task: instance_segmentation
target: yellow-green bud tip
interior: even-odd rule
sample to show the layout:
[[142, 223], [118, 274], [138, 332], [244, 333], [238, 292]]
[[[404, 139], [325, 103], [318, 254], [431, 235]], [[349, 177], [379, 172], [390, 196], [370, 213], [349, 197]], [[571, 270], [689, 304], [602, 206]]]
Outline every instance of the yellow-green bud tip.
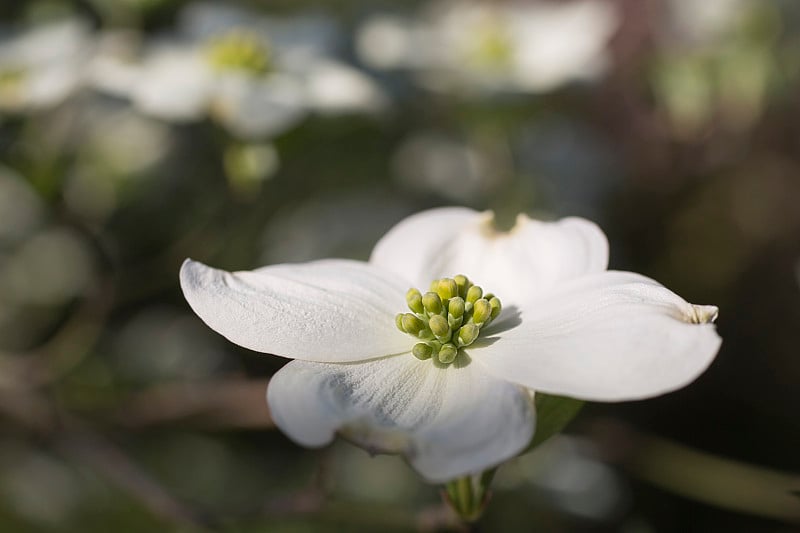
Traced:
[[458, 288], [458, 294], [461, 298], [465, 298], [468, 290], [472, 285], [467, 277], [460, 274], [453, 277], [454, 280]]
[[467, 324], [460, 328], [458, 336], [458, 340], [459, 346], [469, 346], [479, 337], [480, 327], [474, 324]]
[[439, 280], [436, 292], [437, 292], [442, 299], [446, 300], [458, 295], [458, 287], [454, 279], [448, 278], [444, 278]]
[[496, 297], [492, 297], [489, 301], [491, 309], [491, 320], [493, 320], [501, 313], [502, 307], [500, 300]]
[[443, 308], [442, 301], [438, 294], [434, 292], [427, 292], [422, 298], [422, 303], [426, 311], [431, 314], [437, 314], [441, 313]]
[[455, 318], [459, 318], [463, 316], [465, 309], [465, 301], [460, 297], [456, 297], [451, 299], [448, 305], [448, 309], [449, 315]]
[[409, 308], [411, 310], [415, 313], [424, 313], [424, 308], [421, 295], [418, 290], [412, 289], [407, 292], [406, 297], [406, 301]]
[[489, 302], [485, 299], [479, 299], [474, 303], [473, 312], [473, 322], [476, 324], [481, 325], [488, 320], [491, 316], [491, 306]]
[[467, 302], [473, 304], [484, 295], [481, 287], [474, 285], [468, 289], [467, 293], [465, 298]]
[[410, 313], [405, 313], [402, 318], [402, 324], [404, 331], [413, 335], [417, 335], [419, 332], [425, 328], [424, 322], [414, 315]]
[[450, 333], [450, 328], [447, 319], [440, 315], [433, 315], [429, 321], [429, 326], [431, 331], [438, 337], [444, 337]]
[[433, 354], [433, 348], [427, 344], [423, 343], [418, 343], [413, 347], [412, 352], [414, 356], [421, 360], [426, 360], [431, 358]]
[[452, 363], [455, 359], [457, 355], [458, 351], [456, 347], [452, 344], [447, 343], [443, 345], [439, 351], [438, 356], [439, 361], [444, 364], [448, 364]]

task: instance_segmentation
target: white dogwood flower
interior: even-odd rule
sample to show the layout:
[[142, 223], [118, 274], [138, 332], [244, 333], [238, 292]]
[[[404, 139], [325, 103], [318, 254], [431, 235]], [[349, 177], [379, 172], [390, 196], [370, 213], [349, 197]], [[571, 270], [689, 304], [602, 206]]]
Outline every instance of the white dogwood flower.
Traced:
[[9, 35], [0, 41], [0, 112], [30, 112], [57, 106], [85, 84], [86, 67], [93, 50], [93, 39], [88, 25], [79, 19], [70, 18], [39, 25], [18, 33]]
[[433, 2], [416, 19], [389, 15], [378, 15], [367, 20], [357, 35], [357, 50], [366, 63], [377, 68], [405, 68], [414, 70], [423, 84], [435, 89], [452, 89], [457, 88], [530, 92], [543, 92], [555, 89], [569, 82], [595, 79], [605, 71], [609, 63], [607, 44], [617, 25], [617, 15], [610, 3], [593, 0], [580, 0], [572, 2], [459, 2], [445, 1]]
[[180, 272], [182, 290], [191, 307], [211, 328], [243, 347], [294, 359], [273, 376], [266, 395], [276, 425], [295, 441], [310, 448], [329, 444], [337, 433], [372, 452], [401, 453], [428, 481], [443, 482], [482, 471], [511, 458], [527, 447], [535, 431], [534, 390], [589, 400], [616, 401], [646, 398], [671, 391], [692, 382], [712, 361], [721, 343], [713, 324], [717, 308], [691, 305], [650, 278], [628, 272], [607, 271], [608, 243], [600, 228], [578, 217], [543, 223], [521, 215], [510, 232], [497, 232], [492, 215], [463, 208], [441, 208], [411, 216], [389, 231], [376, 245], [369, 262], [330, 260], [270, 266], [252, 271], [229, 273], [187, 259]]
[[147, 43], [141, 61], [126, 61], [112, 50], [102, 61], [95, 61], [94, 81], [97, 87], [129, 98], [139, 110], [154, 116], [174, 122], [196, 121], [208, 115], [235, 136], [244, 139], [268, 138], [280, 134], [295, 125], [310, 112], [339, 112], [376, 111], [385, 104], [384, 95], [368, 77], [356, 70], [331, 58], [332, 30], [328, 21], [314, 17], [268, 18], [227, 4], [200, 2], [189, 5], [182, 11], [177, 32]]

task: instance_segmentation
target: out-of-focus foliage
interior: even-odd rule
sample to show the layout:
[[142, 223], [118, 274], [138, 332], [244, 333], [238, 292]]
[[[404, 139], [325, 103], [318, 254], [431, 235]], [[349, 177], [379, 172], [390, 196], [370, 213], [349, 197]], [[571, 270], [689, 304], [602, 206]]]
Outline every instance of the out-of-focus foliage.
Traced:
[[399, 458], [370, 456], [343, 442], [321, 451], [301, 450], [272, 428], [264, 400], [267, 379], [284, 361], [234, 347], [203, 326], [180, 297], [176, 273], [185, 256], [230, 269], [335, 256], [365, 258], [378, 237], [408, 213], [436, 205], [459, 204], [495, 210], [509, 224], [519, 210], [546, 217], [584, 215], [600, 223], [611, 237], [612, 268], [645, 272], [694, 302], [719, 304], [723, 349], [712, 368], [688, 389], [651, 402], [586, 407], [563, 435], [498, 470], [491, 503], [480, 527], [493, 531], [776, 531], [800, 524], [800, 386], [800, 279], [800, 4], [787, 0], [571, 0], [524, 2], [279, 1], [86, 0], [0, 3], [0, 477], [0, 531], [118, 531], [210, 529], [233, 531], [401, 531], [458, 528], [439, 502], [438, 488], [424, 485]]

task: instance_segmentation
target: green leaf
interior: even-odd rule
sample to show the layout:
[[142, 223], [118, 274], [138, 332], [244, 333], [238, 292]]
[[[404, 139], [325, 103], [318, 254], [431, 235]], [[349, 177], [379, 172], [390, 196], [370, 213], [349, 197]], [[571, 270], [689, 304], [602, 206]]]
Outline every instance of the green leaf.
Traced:
[[583, 401], [572, 398], [545, 394], [537, 392], [535, 395], [535, 404], [537, 415], [536, 431], [534, 436], [526, 451], [527, 452], [533, 449], [541, 444], [552, 436], [562, 431], [567, 424], [578, 414], [584, 403]]

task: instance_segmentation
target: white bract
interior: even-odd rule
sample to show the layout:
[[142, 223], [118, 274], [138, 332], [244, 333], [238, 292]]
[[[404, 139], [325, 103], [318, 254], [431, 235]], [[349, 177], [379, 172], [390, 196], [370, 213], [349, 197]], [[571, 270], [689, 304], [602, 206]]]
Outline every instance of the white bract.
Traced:
[[710, 48], [718, 45], [725, 40], [730, 40], [731, 34], [754, 9], [759, 7], [757, 0], [707, 0], [703, 2], [696, 2], [692, 0], [667, 0], [666, 5], [666, 22], [660, 26], [668, 34], [664, 36], [670, 44], [683, 50], [695, 48]]
[[[429, 481], [442, 482], [490, 468], [516, 455], [528, 445], [535, 431], [534, 391], [599, 401], [619, 401], [651, 397], [682, 387], [697, 377], [712, 361], [721, 343], [713, 324], [717, 308], [691, 305], [650, 278], [628, 272], [607, 271], [608, 247], [603, 231], [589, 221], [572, 217], [556, 222], [540, 222], [521, 215], [511, 232], [498, 232], [493, 225], [493, 215], [464, 208], [443, 208], [420, 213], [401, 222], [379, 241], [369, 261], [331, 260], [269, 266], [254, 271], [229, 273], [187, 259], [181, 270], [181, 286], [191, 307], [209, 326], [240, 346], [294, 359], [273, 376], [266, 396], [276, 425], [298, 443], [313, 447], [329, 444], [337, 432], [372, 452], [400, 453]], [[409, 287], [426, 288], [439, 278], [451, 278], [435, 284], [436, 294], [408, 291]], [[460, 273], [496, 296], [470, 289], [463, 278]]]
[[87, 64], [93, 49], [92, 35], [87, 25], [78, 19], [65, 19], [60, 21], [40, 25], [0, 40], [0, 112], [29, 112], [56, 106], [84, 85]]
[[416, 19], [382, 15], [368, 19], [358, 33], [357, 48], [364, 61], [377, 68], [410, 68], [417, 72], [424, 84], [438, 89], [469, 88], [530, 92], [550, 91], [570, 81], [595, 79], [607, 69], [609, 58], [606, 49], [609, 39], [617, 27], [617, 15], [610, 3], [593, 0], [581, 0], [574, 2], [435, 2]]
[[[374, 83], [358, 71], [329, 57], [332, 42], [330, 25], [321, 19], [301, 17], [278, 19], [264, 17], [224, 4], [199, 3], [188, 6], [182, 13], [178, 31], [147, 44], [141, 62], [127, 62], [110, 51], [108, 56], [95, 62], [94, 82], [99, 88], [129, 97], [141, 111], [171, 121], [193, 121], [209, 116], [221, 124], [235, 136], [246, 139], [267, 138], [281, 133], [296, 124], [309, 112], [375, 111], [384, 104], [383, 95]], [[120, 85], [120, 78], [129, 81]]]

